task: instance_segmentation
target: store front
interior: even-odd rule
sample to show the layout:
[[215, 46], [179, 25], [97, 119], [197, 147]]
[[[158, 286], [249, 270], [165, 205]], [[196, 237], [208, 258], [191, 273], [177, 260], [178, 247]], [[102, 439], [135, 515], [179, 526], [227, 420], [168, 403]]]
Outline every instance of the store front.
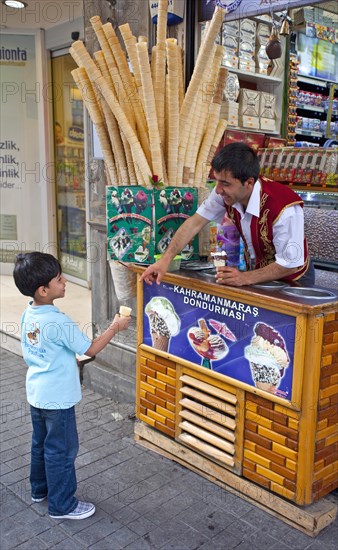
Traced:
[[85, 155], [83, 102], [71, 76], [71, 72], [75, 67], [75, 63], [68, 53], [53, 52], [51, 61], [53, 88], [53, 108], [55, 151], [55, 172], [57, 219], [58, 253], [64, 274], [73, 281], [85, 284], [88, 278], [87, 270], [86, 223]]

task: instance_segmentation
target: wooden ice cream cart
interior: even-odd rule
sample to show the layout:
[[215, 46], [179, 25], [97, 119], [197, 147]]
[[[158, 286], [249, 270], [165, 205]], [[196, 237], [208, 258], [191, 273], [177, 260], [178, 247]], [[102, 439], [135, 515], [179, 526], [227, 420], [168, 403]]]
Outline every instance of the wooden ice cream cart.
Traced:
[[289, 289], [235, 288], [216, 285], [212, 277], [190, 272], [167, 273], [161, 285], [138, 283], [137, 408], [136, 439], [217, 483], [254, 501], [290, 524], [313, 535], [332, 521], [336, 512], [334, 504], [322, 498], [337, 487], [337, 432], [338, 322], [337, 303], [334, 294], [325, 298], [319, 290], [319, 296], [312, 298], [293, 297], [285, 293]]

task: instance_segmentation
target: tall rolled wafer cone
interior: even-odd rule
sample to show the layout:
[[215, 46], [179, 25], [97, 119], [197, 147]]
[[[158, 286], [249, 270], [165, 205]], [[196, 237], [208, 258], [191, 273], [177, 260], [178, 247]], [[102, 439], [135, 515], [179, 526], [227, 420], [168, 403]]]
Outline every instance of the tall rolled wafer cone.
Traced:
[[119, 99], [120, 105], [127, 117], [129, 122], [135, 130], [135, 118], [130, 104], [128, 100], [121, 74], [120, 73], [115, 58], [103, 29], [103, 25], [99, 16], [94, 16], [89, 20], [94, 30], [106, 60], [111, 77], [115, 87], [115, 91], [116, 95]]
[[205, 185], [210, 171], [210, 163], [226, 129], [227, 125], [227, 121], [224, 119], [219, 119], [216, 130], [210, 146], [209, 152], [206, 158], [201, 155], [197, 162], [196, 166], [195, 179], [195, 184], [197, 187]]
[[161, 181], [163, 180], [164, 174], [162, 159], [161, 143], [156, 112], [154, 92], [148, 56], [147, 44], [143, 42], [136, 44], [137, 52], [141, 74], [142, 87], [146, 118], [148, 126], [152, 164], [152, 173], [157, 175]]
[[[208, 115], [210, 103], [212, 101], [214, 90], [214, 84], [212, 78], [214, 74], [213, 68], [215, 64], [216, 45], [214, 45], [211, 57], [214, 61], [205, 68], [202, 81], [198, 90], [196, 101], [193, 110], [191, 114], [192, 118], [192, 123], [188, 142], [185, 154], [183, 174], [183, 182], [186, 186], [194, 180], [190, 181], [191, 176], [195, 171], [195, 167], [199, 149], [205, 130], [206, 122]], [[180, 153], [184, 150], [181, 148]]]
[[178, 173], [178, 182], [182, 177], [185, 154], [191, 127], [191, 119], [190, 114], [194, 104], [194, 100], [202, 79], [205, 69], [209, 62], [216, 36], [222, 24], [226, 10], [216, 6], [213, 16], [200, 48], [193, 73], [184, 99], [180, 113], [180, 139], [179, 150]]
[[183, 66], [182, 56], [183, 57], [182, 49], [179, 45], [177, 48], [178, 66], [179, 87], [179, 110], [181, 110], [184, 98], [184, 83]]
[[123, 110], [117, 101], [117, 98], [93, 61], [89, 55], [81, 41], [76, 41], [72, 46], [78, 54], [81, 59], [81, 61], [86, 69], [89, 77], [92, 82], [94, 81], [96, 86], [100, 89], [119, 124], [128, 140], [131, 147], [137, 159], [138, 164], [146, 180], [152, 175], [152, 173], [138, 138], [133, 128], [130, 124]]
[[159, 131], [162, 145], [163, 146], [165, 142], [165, 90], [166, 68], [166, 46], [165, 42], [166, 38], [168, 7], [168, 0], [159, 0], [158, 5], [157, 30], [157, 44], [156, 67], [154, 86], [155, 94], [155, 100]]
[[167, 138], [168, 150], [168, 179], [169, 185], [176, 186], [177, 182], [177, 165], [179, 138], [179, 87], [178, 66], [177, 43], [176, 39], [167, 39], [166, 43], [167, 47], [168, 73], [167, 82], [168, 94], [167, 98], [168, 110], [168, 114], [167, 118], [168, 122], [168, 134]]
[[117, 173], [115, 161], [112, 151], [111, 144], [101, 112], [98, 106], [93, 88], [84, 67], [75, 69], [71, 72], [72, 76], [78, 87], [85, 105], [95, 126], [103, 154], [110, 182], [113, 183], [117, 180]]
[[115, 59], [117, 67], [121, 77], [125, 92], [125, 99], [129, 102], [134, 114], [134, 118], [138, 127], [138, 132], [141, 144], [147, 159], [150, 163], [150, 152], [146, 121], [142, 105], [138, 96], [137, 87], [135, 82], [130, 72], [127, 60], [114, 30], [110, 23], [107, 23], [101, 26]]

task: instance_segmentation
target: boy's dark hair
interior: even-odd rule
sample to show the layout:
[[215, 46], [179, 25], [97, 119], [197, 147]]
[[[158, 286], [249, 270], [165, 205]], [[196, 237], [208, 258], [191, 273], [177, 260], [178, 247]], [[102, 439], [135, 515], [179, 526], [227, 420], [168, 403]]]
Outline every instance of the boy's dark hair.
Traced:
[[49, 282], [60, 274], [62, 273], [61, 265], [57, 259], [50, 254], [38, 252], [30, 252], [32, 253], [18, 254], [16, 257], [13, 275], [15, 283], [17, 287], [23, 295], [33, 297], [35, 293], [40, 286], [48, 286]]
[[228, 171], [231, 173], [234, 178], [240, 180], [243, 185], [249, 177], [253, 177], [255, 181], [257, 180], [260, 172], [260, 165], [255, 151], [246, 144], [241, 142], [234, 142], [225, 146], [216, 154], [211, 163], [213, 170], [217, 172]]

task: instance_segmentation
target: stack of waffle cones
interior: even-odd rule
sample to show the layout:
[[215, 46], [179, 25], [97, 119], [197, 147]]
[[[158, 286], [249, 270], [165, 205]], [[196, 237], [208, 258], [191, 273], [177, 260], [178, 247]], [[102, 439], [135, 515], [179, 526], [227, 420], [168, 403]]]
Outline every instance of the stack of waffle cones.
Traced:
[[81, 41], [73, 42], [70, 52], [79, 68], [71, 71], [96, 130], [103, 153], [109, 184], [120, 185], [137, 184], [151, 188], [151, 179], [155, 175], [167, 185], [177, 186], [184, 185], [201, 187], [205, 184], [211, 159], [228, 123], [220, 117], [220, 108], [227, 71], [220, 67], [224, 49], [214, 44], [226, 11], [217, 6], [201, 45], [194, 71], [187, 90], [184, 95], [182, 60], [182, 52], [175, 39], [166, 39], [168, 0], [159, 0], [157, 32], [157, 42], [153, 49], [151, 63], [148, 57], [148, 46], [145, 38], [133, 36], [128, 23], [119, 27], [132, 70], [111, 24], [102, 24], [99, 15], [90, 19], [101, 48], [92, 58]]

